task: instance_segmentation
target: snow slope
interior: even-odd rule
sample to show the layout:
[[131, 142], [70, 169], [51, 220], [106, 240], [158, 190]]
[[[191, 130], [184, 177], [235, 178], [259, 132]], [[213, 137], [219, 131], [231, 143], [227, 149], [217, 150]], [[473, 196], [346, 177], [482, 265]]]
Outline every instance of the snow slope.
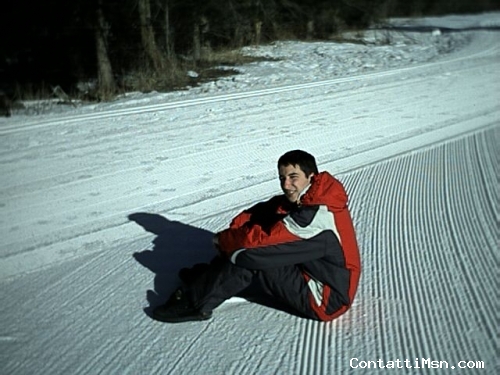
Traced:
[[[484, 361], [483, 373], [494, 374], [499, 371], [498, 352], [498, 150], [500, 125], [499, 39], [496, 31], [472, 30], [436, 35], [428, 33], [395, 33], [393, 44], [278, 43], [252, 52], [282, 56], [283, 60], [241, 67], [241, 75], [180, 93], [130, 96], [119, 101], [36, 116], [20, 115], [0, 120], [1, 211], [0, 224], [0, 374], [332, 374], [359, 370], [350, 368], [368, 361], [405, 361], [414, 367], [416, 357], [448, 362], [460, 374], [459, 361]], [[350, 206], [356, 225], [364, 267], [358, 295], [352, 310], [332, 323], [312, 322], [236, 298], [222, 305], [208, 322], [171, 325], [155, 322], [148, 317], [151, 307], [163, 302], [179, 283], [175, 273], [181, 267], [212, 258], [211, 234], [225, 227], [232, 216], [252, 203], [279, 192], [275, 162], [282, 153], [298, 147], [316, 155], [321, 169], [330, 171], [344, 182], [350, 194]], [[411, 20], [412, 26], [473, 27], [500, 26], [499, 14]], [[404, 368], [401, 373], [428, 373], [430, 369]]]

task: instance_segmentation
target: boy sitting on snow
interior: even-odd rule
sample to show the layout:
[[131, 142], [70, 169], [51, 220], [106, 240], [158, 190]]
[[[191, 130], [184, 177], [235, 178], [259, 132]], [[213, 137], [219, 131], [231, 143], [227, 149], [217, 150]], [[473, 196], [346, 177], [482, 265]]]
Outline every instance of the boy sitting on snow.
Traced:
[[343, 314], [352, 305], [360, 275], [360, 258], [353, 225], [347, 205], [347, 195], [341, 183], [327, 172], [319, 173], [314, 156], [300, 150], [295, 150], [283, 154], [278, 162], [280, 184], [284, 194], [276, 196], [265, 202], [261, 202], [236, 216], [232, 221], [229, 228], [216, 234], [212, 240], [219, 254], [209, 264], [196, 266], [191, 269], [182, 269], [179, 275], [186, 285], [175, 291], [165, 305], [156, 308], [152, 314], [155, 319], [165, 322], [179, 322], [211, 319], [213, 310], [225, 301], [257, 283], [261, 290], [283, 303], [303, 317], [323, 321], [329, 321]]

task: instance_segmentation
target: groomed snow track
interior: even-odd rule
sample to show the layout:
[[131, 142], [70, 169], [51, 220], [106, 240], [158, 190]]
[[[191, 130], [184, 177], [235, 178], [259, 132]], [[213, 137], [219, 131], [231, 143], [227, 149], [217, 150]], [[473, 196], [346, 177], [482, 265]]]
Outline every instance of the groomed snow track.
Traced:
[[[408, 361], [411, 366], [422, 365], [421, 359], [446, 362], [457, 373], [471, 373], [471, 369], [460, 370], [458, 365], [483, 366], [482, 374], [498, 373], [498, 267], [500, 92], [498, 83], [499, 43], [494, 32], [478, 32], [471, 47], [431, 64], [323, 82], [148, 107], [0, 125], [0, 164], [4, 181], [0, 191], [0, 285], [0, 373], [9, 375], [50, 374], [330, 374], [360, 371], [366, 361]], [[209, 322], [167, 325], [152, 321], [142, 310], [165, 300], [178, 281], [175, 274], [179, 267], [212, 257], [205, 243], [239, 210], [278, 191], [274, 161], [283, 151], [301, 147], [316, 155], [321, 168], [336, 174], [347, 186], [362, 253], [363, 275], [353, 310], [329, 324], [304, 320], [274, 309], [237, 300], [223, 304]], [[397, 372], [424, 374], [434, 370], [405, 368]], [[384, 374], [388, 369], [364, 370]]]

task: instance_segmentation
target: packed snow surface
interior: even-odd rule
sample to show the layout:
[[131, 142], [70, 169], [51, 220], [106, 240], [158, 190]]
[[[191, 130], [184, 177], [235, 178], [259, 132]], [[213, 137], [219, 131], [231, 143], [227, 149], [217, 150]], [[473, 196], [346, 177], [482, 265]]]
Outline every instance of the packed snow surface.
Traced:
[[[245, 53], [276, 58], [239, 67], [240, 74], [176, 93], [130, 94], [113, 102], [54, 110], [37, 116], [20, 113], [0, 121], [0, 161], [2, 180], [0, 188], [0, 373], [8, 375], [49, 374], [332, 374], [362, 371], [386, 373], [384, 366], [400, 366], [400, 373], [429, 373], [433, 366], [448, 366], [458, 373], [475, 371], [459, 367], [484, 367], [481, 373], [498, 374], [498, 266], [500, 91], [499, 65], [500, 61], [499, 13], [393, 21], [395, 25], [409, 27], [366, 32], [362, 43], [284, 42], [245, 49]], [[225, 228], [232, 217], [246, 207], [280, 192], [275, 162], [282, 153], [299, 147], [316, 155], [320, 169], [329, 171], [346, 184], [362, 256], [363, 272], [355, 303], [350, 311], [330, 324], [311, 321], [234, 297], [215, 310], [213, 320], [172, 325], [155, 322], [147, 315], [179, 285], [178, 269], [212, 258], [211, 234]]]

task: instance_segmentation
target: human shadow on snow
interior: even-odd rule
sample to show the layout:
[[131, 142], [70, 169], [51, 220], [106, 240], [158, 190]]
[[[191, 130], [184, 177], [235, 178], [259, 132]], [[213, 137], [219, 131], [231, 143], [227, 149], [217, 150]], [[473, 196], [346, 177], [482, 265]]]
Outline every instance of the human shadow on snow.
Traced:
[[128, 218], [144, 228], [148, 232], [155, 234], [156, 238], [152, 241], [153, 249], [134, 253], [133, 257], [142, 265], [147, 268], [155, 274], [154, 283], [154, 290], [148, 290], [147, 295], [149, 306], [144, 311], [150, 316], [154, 308], [164, 303], [177, 287], [181, 284], [177, 275], [179, 270], [184, 267], [190, 267], [196, 263], [208, 262], [215, 256], [215, 251], [211, 246], [212, 232], [167, 219], [161, 215], [143, 212], [130, 214]]
[[[182, 284], [178, 276], [179, 270], [184, 267], [190, 267], [199, 263], [209, 263], [216, 255], [212, 245], [213, 233], [209, 231], [176, 221], [172, 221], [158, 214], [140, 212], [131, 214], [128, 218], [142, 227], [147, 231], [157, 236], [152, 242], [153, 246], [152, 250], [145, 250], [132, 254], [136, 261], [154, 273], [154, 290], [147, 290], [147, 300], [150, 305], [143, 310], [151, 318], [154, 308], [166, 302], [175, 289]], [[281, 310], [293, 315], [298, 315], [293, 311], [276, 301], [272, 297], [264, 295], [258, 285], [254, 284], [238, 295], [248, 300], [274, 309]]]

